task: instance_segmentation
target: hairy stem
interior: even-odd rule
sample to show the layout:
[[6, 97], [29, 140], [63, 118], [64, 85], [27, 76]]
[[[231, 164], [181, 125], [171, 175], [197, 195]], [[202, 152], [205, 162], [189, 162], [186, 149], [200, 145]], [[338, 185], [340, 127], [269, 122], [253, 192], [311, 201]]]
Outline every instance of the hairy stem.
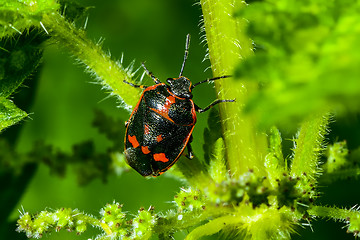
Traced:
[[353, 209], [342, 209], [333, 207], [317, 206], [312, 206], [307, 212], [311, 215], [317, 217], [327, 218], [331, 218], [335, 220], [341, 220], [343, 221], [360, 214], [359, 213]]
[[229, 225], [234, 225], [243, 223], [243, 219], [237, 216], [229, 215], [225, 215], [227, 216], [220, 217], [210, 221], [207, 223], [203, 225], [198, 227], [191, 232], [187, 235], [186, 240], [194, 240], [202, 238], [200, 237], [212, 235], [227, 227]]
[[111, 92], [110, 94], [115, 95], [125, 102], [130, 110], [130, 107], [135, 105], [139, 98], [139, 91], [136, 89], [128, 85], [123, 83], [123, 79], [131, 83], [131, 73], [125, 68], [111, 60], [110, 56], [104, 53], [99, 44], [95, 44], [85, 36], [85, 32], [77, 28], [72, 24], [66, 21], [64, 17], [57, 13], [53, 13], [42, 16], [43, 25], [46, 30], [52, 37], [70, 50], [75, 57], [85, 64], [90, 72], [95, 74], [108, 88]]
[[[215, 83], [217, 93], [221, 99], [232, 99], [236, 98], [236, 103], [228, 103], [220, 105], [220, 113], [221, 117], [225, 143], [227, 150], [227, 157], [229, 168], [236, 177], [251, 169], [260, 174], [265, 175], [263, 165], [263, 161], [267, 147], [265, 135], [257, 133], [254, 124], [254, 119], [242, 113], [242, 110], [250, 94], [258, 90], [255, 82], [233, 81], [227, 79]], [[245, 7], [245, 3], [241, 1], [227, 0], [200, 0], [203, 12], [204, 24], [209, 50], [209, 55], [214, 76], [231, 75], [236, 65], [243, 59], [251, 55], [252, 51], [251, 41], [244, 32], [246, 21], [243, 19], [237, 19], [233, 17], [234, 12], [239, 9]]]
[[212, 217], [215, 218], [221, 215], [230, 214], [233, 209], [229, 208], [219, 207], [208, 205], [205, 210], [197, 211], [192, 211], [183, 213], [183, 214], [179, 213], [171, 216], [172, 215], [162, 218], [160, 218], [154, 228], [154, 232], [159, 233], [175, 232], [181, 230], [187, 229], [200, 223]]

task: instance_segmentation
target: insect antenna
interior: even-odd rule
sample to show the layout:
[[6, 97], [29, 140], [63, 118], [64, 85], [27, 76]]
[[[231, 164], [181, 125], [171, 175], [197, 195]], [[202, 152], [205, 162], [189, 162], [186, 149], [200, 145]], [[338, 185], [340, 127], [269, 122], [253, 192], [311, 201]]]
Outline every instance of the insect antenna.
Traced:
[[186, 38], [185, 51], [184, 58], [181, 69], [179, 76], [179, 78], [182, 76], [185, 66], [186, 61], [188, 57], [189, 50], [190, 40], [190, 34], [187, 34]]
[[225, 78], [233, 77], [230, 75], [225, 75], [223, 76], [217, 77], [204, 80], [196, 83], [191, 86], [191, 89], [195, 88], [196, 86], [201, 84], [204, 83], [217, 80]]

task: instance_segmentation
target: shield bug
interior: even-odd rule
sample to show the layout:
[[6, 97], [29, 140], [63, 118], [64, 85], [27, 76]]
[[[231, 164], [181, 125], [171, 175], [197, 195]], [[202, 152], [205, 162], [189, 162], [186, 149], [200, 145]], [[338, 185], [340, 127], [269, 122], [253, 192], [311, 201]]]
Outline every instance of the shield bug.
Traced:
[[124, 83], [131, 85], [132, 87], [145, 89], [142, 94], [129, 119], [126, 123], [125, 142], [125, 155], [127, 163], [139, 173], [143, 176], [157, 176], [165, 172], [176, 162], [187, 147], [188, 151], [187, 157], [191, 159], [193, 155], [191, 147], [192, 133], [197, 119], [196, 112], [201, 113], [206, 111], [217, 104], [223, 102], [233, 102], [236, 100], [216, 100], [208, 106], [204, 108], [199, 107], [192, 101], [192, 89], [198, 85], [207, 82], [229, 77], [229, 76], [216, 77], [192, 84], [190, 80], [182, 75], [188, 55], [188, 50], [190, 42], [190, 35], [188, 34], [186, 40], [184, 59], [182, 64], [180, 73], [178, 78], [167, 78], [167, 84], [161, 82], [142, 64], [145, 71], [153, 80], [156, 84], [151, 86], [137, 85], [128, 82], [124, 80]]

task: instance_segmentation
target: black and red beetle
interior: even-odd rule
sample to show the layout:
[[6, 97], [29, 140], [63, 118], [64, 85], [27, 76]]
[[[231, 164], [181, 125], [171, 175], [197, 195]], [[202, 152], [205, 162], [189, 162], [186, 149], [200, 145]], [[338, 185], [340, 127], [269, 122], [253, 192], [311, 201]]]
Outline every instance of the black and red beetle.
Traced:
[[168, 170], [179, 158], [187, 145], [188, 151], [187, 157], [191, 159], [193, 155], [190, 143], [192, 140], [192, 133], [197, 119], [196, 112], [205, 112], [215, 105], [221, 102], [233, 102], [236, 100], [216, 100], [206, 107], [202, 109], [195, 104], [192, 99], [192, 89], [196, 86], [203, 83], [223, 78], [230, 76], [223, 76], [205, 80], [194, 84], [187, 78], [182, 76], [185, 65], [187, 59], [190, 40], [190, 35], [188, 34], [186, 40], [185, 54], [179, 77], [166, 79], [168, 84], [162, 83], [142, 64], [147, 74], [156, 82], [154, 86], [135, 85], [124, 80], [124, 83], [131, 85], [133, 87], [145, 89], [142, 94], [129, 119], [126, 123], [125, 142], [125, 154], [127, 163], [139, 173], [143, 176], [157, 176]]

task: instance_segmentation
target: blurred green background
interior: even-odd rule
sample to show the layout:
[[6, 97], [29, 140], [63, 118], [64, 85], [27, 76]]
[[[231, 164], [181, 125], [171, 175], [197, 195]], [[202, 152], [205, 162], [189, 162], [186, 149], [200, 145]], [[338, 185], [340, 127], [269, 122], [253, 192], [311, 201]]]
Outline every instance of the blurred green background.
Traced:
[[[110, 52], [114, 60], [119, 60], [123, 53], [125, 66], [135, 59], [135, 68], [139, 67], [142, 61], [146, 61], [147, 68], [163, 81], [167, 78], [178, 76], [183, 58], [186, 33], [190, 33], [192, 37], [189, 57], [184, 74], [194, 82], [200, 81], [212, 76], [210, 70], [205, 71], [210, 65], [209, 61], [203, 61], [207, 47], [200, 43], [200, 28], [201, 8], [194, 0], [171, 1], [167, 0], [110, 0], [104, 1], [84, 0], [82, 4], [95, 7], [88, 11], [87, 36], [96, 42], [104, 37], [103, 49]], [[124, 122], [128, 119], [129, 113], [119, 108], [119, 103], [113, 98], [107, 98], [107, 95], [88, 73], [84, 73], [84, 67], [76, 63], [66, 50], [54, 43], [46, 47], [42, 66], [39, 70], [40, 79], [37, 85], [35, 99], [30, 111], [31, 118], [22, 123], [23, 127], [17, 146], [19, 152], [26, 152], [30, 150], [34, 141], [42, 140], [64, 151], [70, 152], [73, 145], [90, 139], [94, 141], [97, 152], [104, 152], [111, 143], [93, 127], [94, 109], [101, 109], [109, 115]], [[155, 206], [156, 211], [163, 212], [172, 207], [172, 198], [183, 184], [165, 174], [155, 179], [145, 179], [134, 171], [126, 172], [119, 176], [111, 175], [105, 185], [99, 178], [81, 188], [72, 169], [68, 168], [64, 179], [52, 175], [46, 166], [41, 165], [11, 216], [11, 220], [17, 219], [19, 214], [17, 209], [24, 209], [32, 213], [46, 209], [57, 209], [63, 207], [77, 208], [98, 217], [98, 211], [107, 203], [115, 201], [125, 204], [123, 210], [135, 213], [141, 207]], [[295, 239], [354, 239], [342, 229], [343, 224], [323, 221], [313, 221], [313, 234], [308, 226]], [[349, 194], [350, 190], [356, 188], [358, 182], [341, 182], [331, 187], [321, 190], [330, 196], [329, 201], [323, 200], [324, 204], [351, 207], [360, 201]], [[356, 115], [349, 120], [341, 119], [333, 125], [335, 132], [330, 137], [340, 136], [338, 140], [350, 138], [358, 128], [350, 127], [359, 123]], [[200, 115], [194, 133], [193, 149], [196, 155], [202, 157], [203, 130], [206, 125], [207, 113]], [[203, 85], [194, 91], [194, 101], [200, 106], [207, 106], [215, 97], [212, 85]], [[88, 231], [81, 236], [63, 231], [46, 235], [42, 239], [86, 239], [95, 235], [95, 231]], [[187, 233], [176, 234], [176, 239], [182, 239]], [[24, 85], [30, 85], [31, 79], [26, 81]], [[284, 135], [291, 138], [293, 133], [288, 133]], [[24, 88], [19, 90], [19, 94], [28, 89]], [[142, 69], [137, 73], [140, 77]], [[289, 146], [291, 141], [285, 140]], [[22, 232], [19, 239], [24, 237]], [[346, 131], [353, 134], [346, 135]], [[78, 25], [85, 24], [80, 21]], [[147, 78], [149, 85], [151, 80]]]

